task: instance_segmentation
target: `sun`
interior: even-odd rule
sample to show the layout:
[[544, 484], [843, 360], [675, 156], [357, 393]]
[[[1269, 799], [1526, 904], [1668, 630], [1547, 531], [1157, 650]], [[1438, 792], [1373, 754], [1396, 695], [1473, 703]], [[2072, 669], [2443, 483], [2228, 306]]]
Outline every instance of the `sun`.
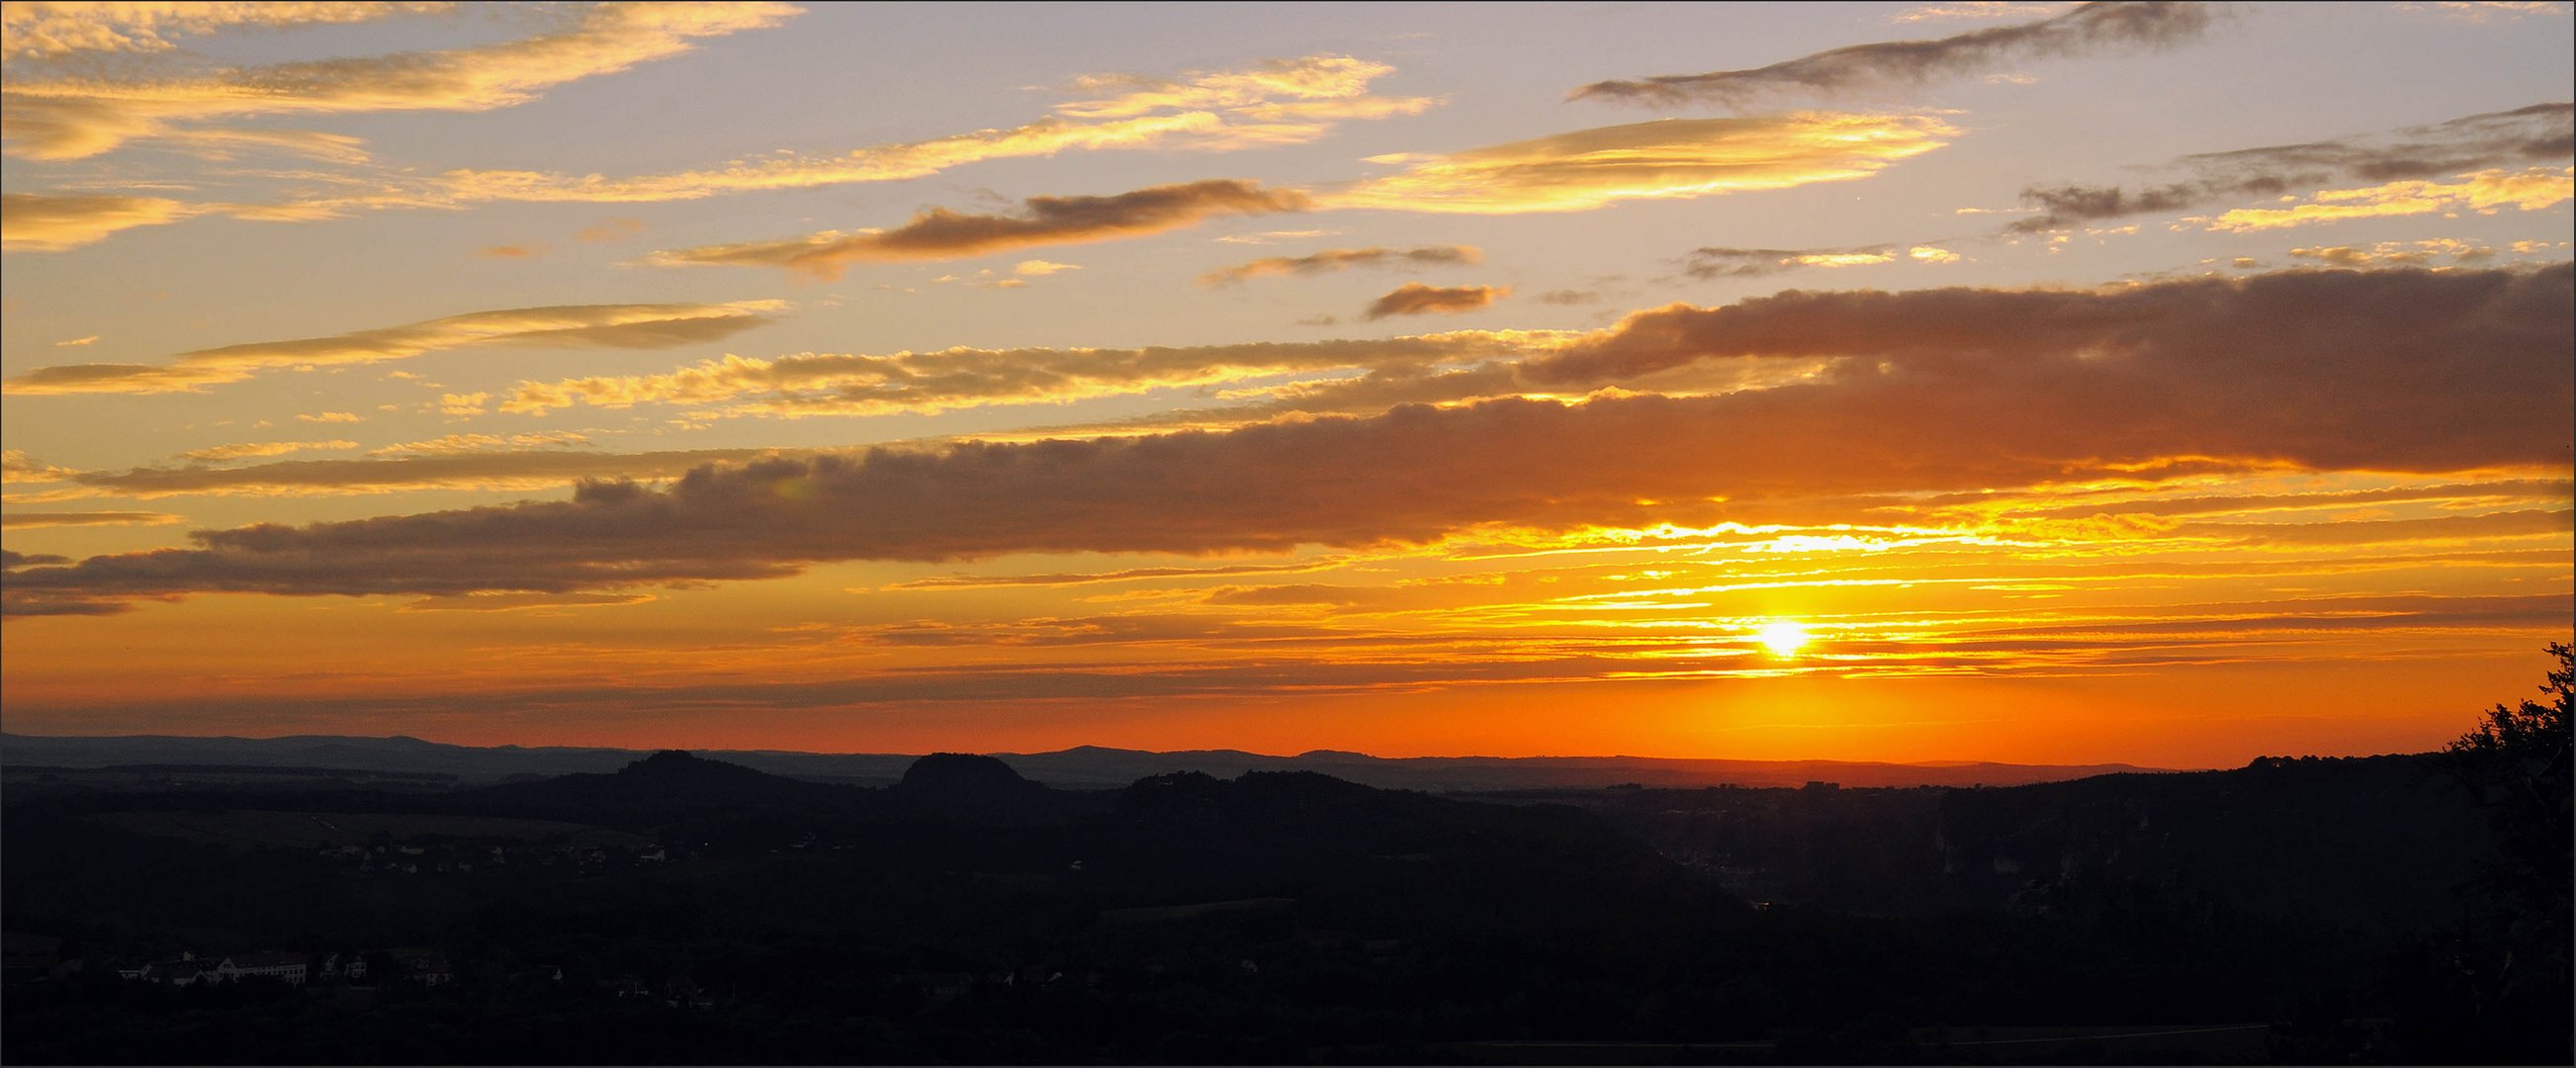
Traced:
[[1804, 626], [1795, 622], [1781, 621], [1764, 624], [1755, 632], [1756, 639], [1775, 657], [1784, 658], [1794, 657], [1810, 640], [1810, 635]]

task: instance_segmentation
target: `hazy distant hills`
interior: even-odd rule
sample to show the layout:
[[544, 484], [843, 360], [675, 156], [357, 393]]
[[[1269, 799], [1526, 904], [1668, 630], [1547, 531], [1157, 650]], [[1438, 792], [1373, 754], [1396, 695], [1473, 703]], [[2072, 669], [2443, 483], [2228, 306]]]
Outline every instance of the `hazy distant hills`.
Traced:
[[[1306, 771], [1380, 788], [1449, 791], [1598, 787], [1632, 783], [1650, 787], [1795, 786], [1818, 780], [1849, 786], [2000, 786], [2062, 781], [2115, 773], [2159, 770], [2119, 764], [2057, 766], [1986, 763], [1911, 764], [1827, 761], [1768, 761], [1626, 757], [1440, 757], [1388, 758], [1325, 750], [1284, 757], [1223, 749], [1158, 752], [1084, 746], [1055, 752], [994, 755], [1026, 778], [1054, 788], [1117, 789], [1149, 776], [1192, 771], [1230, 779], [1248, 771]], [[651, 754], [647, 751], [582, 747], [460, 746], [399, 736], [386, 738], [311, 735], [265, 738], [146, 736], [68, 737], [0, 733], [0, 766], [92, 769], [144, 765], [211, 765], [449, 775], [466, 784], [504, 781], [513, 777], [611, 773]], [[699, 750], [700, 755], [790, 778], [861, 785], [896, 784], [919, 755]]]

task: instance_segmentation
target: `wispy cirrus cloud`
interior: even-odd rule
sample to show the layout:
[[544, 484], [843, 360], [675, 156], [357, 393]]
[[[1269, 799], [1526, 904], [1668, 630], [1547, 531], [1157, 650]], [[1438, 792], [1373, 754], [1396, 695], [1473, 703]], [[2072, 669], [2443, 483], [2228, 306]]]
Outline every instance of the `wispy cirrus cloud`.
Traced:
[[1943, 38], [1853, 45], [1757, 68], [1590, 83], [1572, 92], [1568, 99], [1597, 99], [1662, 106], [1708, 103], [1731, 105], [1787, 94], [1834, 96], [1891, 86], [1914, 86], [1940, 78], [1976, 74], [2013, 61], [2081, 55], [2110, 50], [2164, 48], [2198, 39], [2214, 20], [2217, 8], [2201, 3], [2113, 2], [2087, 3], [2063, 14], [2024, 24], [1972, 31]]
[[1075, 80], [1074, 92], [1105, 95], [1058, 105], [1054, 115], [1007, 129], [989, 129], [925, 140], [867, 146], [832, 156], [791, 154], [717, 168], [628, 177], [511, 170], [453, 170], [440, 175], [426, 196], [467, 201], [643, 202], [689, 200], [736, 193], [912, 179], [983, 161], [1052, 156], [1062, 152], [1145, 148], [1217, 151], [1304, 143], [1321, 137], [1342, 122], [1418, 114], [1440, 103], [1437, 98], [1373, 96], [1369, 85], [1395, 68], [1346, 56], [1317, 55], [1264, 61], [1239, 70], [1186, 73], [1172, 80], [1125, 74], [1091, 75]]
[[1481, 250], [1459, 244], [1403, 249], [1376, 247], [1349, 249], [1329, 249], [1301, 256], [1266, 257], [1208, 272], [1199, 279], [1203, 285], [1222, 286], [1266, 276], [1316, 275], [1363, 267], [1409, 267], [1471, 265], [1482, 263]]
[[169, 38], [201, 35], [237, 26], [281, 27], [349, 23], [452, 9], [456, 4], [442, 0], [415, 2], [310, 2], [268, 3], [217, 1], [187, 3], [67, 3], [36, 0], [0, 6], [0, 56], [10, 60], [59, 57], [78, 53], [163, 52], [180, 47]]
[[[24, 217], [8, 247], [56, 252], [89, 244], [123, 229], [214, 216], [267, 221], [320, 221], [368, 210], [463, 207], [489, 202], [634, 203], [685, 201], [733, 194], [915, 179], [986, 161], [1053, 156], [1068, 151], [1135, 149], [1222, 151], [1303, 143], [1321, 137], [1343, 122], [1417, 114], [1440, 103], [1439, 98], [1374, 96], [1369, 85], [1395, 68], [1345, 56], [1317, 55], [1268, 61], [1233, 71], [1190, 72], [1173, 81], [1133, 75], [1095, 75], [1076, 80], [1075, 92], [1113, 94], [1059, 105], [1057, 113], [1019, 126], [864, 147], [837, 154], [783, 153], [717, 167], [628, 176], [493, 168], [460, 168], [421, 178], [389, 171], [333, 180], [342, 190], [272, 203], [201, 201], [85, 193], [45, 194], [9, 214]], [[60, 159], [105, 151], [129, 136], [145, 136], [214, 160], [244, 148], [301, 155], [346, 166], [368, 162], [357, 138], [308, 131], [184, 128], [158, 122], [125, 133], [86, 127], [57, 131], [43, 101], [30, 101], [12, 111], [11, 136], [25, 141], [18, 154]], [[623, 219], [582, 231], [579, 241], [612, 240], [629, 235], [642, 224]], [[386, 108], [444, 106], [425, 102], [378, 101]], [[486, 251], [506, 257], [533, 247], [515, 244]], [[599, 9], [584, 18], [611, 23]]]
[[[196, 548], [96, 556], [75, 565], [15, 568], [5, 593], [14, 614], [111, 610], [133, 600], [223, 591], [298, 594], [615, 592], [642, 585], [787, 576], [828, 560], [968, 560], [1024, 552], [1208, 552], [1420, 543], [1491, 527], [1557, 530], [1723, 522], [1737, 509], [1825, 496], [1948, 493], [2111, 479], [2134, 483], [2226, 471], [2490, 472], [2518, 467], [2564, 475], [2563, 414], [2576, 399], [2576, 375], [2563, 357], [2576, 340], [2576, 268], [2516, 271], [2297, 271], [2232, 280], [2195, 279], [2093, 291], [1972, 289], [1788, 293], [1720, 308], [1677, 306], [1641, 313], [1528, 369], [1537, 380], [1591, 381], [1713, 361], [1827, 357], [1839, 362], [1794, 384], [1709, 396], [1603, 395], [1581, 403], [1514, 399], [1139, 437], [871, 450], [697, 468], [660, 491], [629, 483], [588, 483], [570, 500], [288, 527], [268, 525], [195, 533]], [[2477, 536], [2562, 537], [2567, 513], [2545, 510]], [[2400, 540], [2434, 535], [2394, 526], [2370, 537]], [[2228, 368], [2229, 390], [2206, 388], [2213, 365]]]
[[[221, 69], [208, 73], [152, 73], [128, 79], [90, 74], [19, 73], [0, 89], [0, 109], [9, 153], [34, 159], [63, 160], [97, 156], [132, 141], [203, 129], [204, 124], [262, 116], [431, 110], [482, 111], [522, 104], [556, 86], [688, 52], [696, 40], [773, 26], [800, 11], [783, 3], [601, 3], [565, 15], [562, 28], [535, 36], [459, 49]], [[143, 41], [129, 27], [123, 40]]]
[[1151, 187], [1108, 196], [1044, 196], [1028, 198], [1017, 214], [977, 214], [932, 207], [893, 229], [848, 233], [832, 230], [790, 239], [707, 246], [655, 252], [647, 261], [660, 266], [729, 265], [778, 267], [833, 277], [852, 262], [893, 262], [963, 258], [999, 252], [1140, 236], [1188, 227], [1215, 216], [1268, 214], [1308, 210], [1314, 203], [1303, 191], [1265, 187], [1250, 181], [1221, 179]]
[[42, 368], [0, 382], [0, 391], [12, 395], [87, 393], [146, 394], [197, 390], [277, 369], [354, 365], [410, 358], [434, 351], [481, 345], [522, 345], [543, 347], [653, 349], [721, 339], [767, 322], [785, 303], [765, 300], [714, 304], [656, 304], [541, 307], [471, 313], [419, 323], [312, 338], [233, 345], [180, 354], [161, 364], [71, 364]]

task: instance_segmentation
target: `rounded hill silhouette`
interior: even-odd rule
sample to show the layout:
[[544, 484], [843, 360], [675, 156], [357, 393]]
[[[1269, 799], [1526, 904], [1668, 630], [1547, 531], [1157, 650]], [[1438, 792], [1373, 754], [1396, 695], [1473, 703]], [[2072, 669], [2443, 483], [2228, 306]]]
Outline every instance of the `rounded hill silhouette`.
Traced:
[[1053, 815], [1052, 790], [1024, 778], [1004, 761], [988, 756], [960, 753], [934, 753], [915, 760], [890, 793], [916, 816], [981, 823], [1013, 823], [1049, 820]]
[[927, 755], [916, 760], [905, 772], [899, 784], [907, 790], [950, 792], [967, 792], [1021, 789], [1031, 784], [1008, 764], [997, 758], [975, 754], [946, 752]]

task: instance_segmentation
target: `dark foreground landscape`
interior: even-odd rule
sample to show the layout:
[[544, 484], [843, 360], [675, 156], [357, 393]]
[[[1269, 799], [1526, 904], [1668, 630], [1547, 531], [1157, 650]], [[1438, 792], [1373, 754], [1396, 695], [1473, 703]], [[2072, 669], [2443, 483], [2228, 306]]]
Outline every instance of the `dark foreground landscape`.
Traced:
[[[2352, 759], [2270, 758], [2227, 772], [2109, 774], [2016, 786], [1538, 785], [1440, 794], [1370, 787], [1308, 770], [1152, 773], [1113, 789], [1050, 788], [997, 758], [946, 754], [911, 760], [888, 786], [793, 778], [683, 752], [658, 753], [608, 772], [510, 773], [489, 785], [452, 771], [102, 760], [112, 741], [10, 738], [5, 789], [6, 1060], [11, 1063], [730, 1062], [2182, 1063], [2570, 1061], [2568, 685], [2564, 654], [2547, 703], [2498, 710], [2449, 753]], [[1115, 760], [1205, 763], [1208, 755], [1113, 754]]]

